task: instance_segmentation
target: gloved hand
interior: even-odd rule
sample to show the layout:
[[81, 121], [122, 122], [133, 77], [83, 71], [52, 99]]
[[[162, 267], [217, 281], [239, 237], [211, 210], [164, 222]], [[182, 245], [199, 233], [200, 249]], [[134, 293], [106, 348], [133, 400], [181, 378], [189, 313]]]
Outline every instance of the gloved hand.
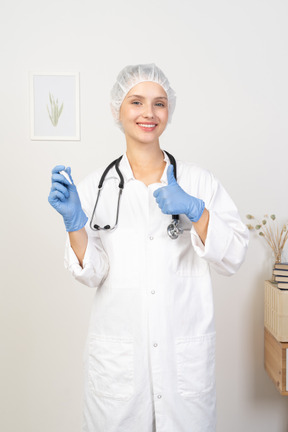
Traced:
[[178, 184], [174, 176], [173, 165], [169, 165], [167, 171], [168, 186], [162, 187], [156, 190], [153, 195], [156, 199], [158, 205], [164, 214], [176, 215], [177, 214], [184, 214], [193, 222], [197, 222], [201, 217], [205, 207], [205, 203], [200, 199], [194, 197], [186, 193]]
[[[49, 202], [63, 217], [67, 232], [76, 231], [84, 227], [88, 219], [81, 207], [81, 204], [76, 187], [71, 176], [71, 168], [69, 167], [65, 168], [62, 164], [57, 166], [52, 169], [52, 184], [48, 200]], [[65, 171], [68, 175], [71, 181], [71, 183], [61, 174], [58, 172]]]

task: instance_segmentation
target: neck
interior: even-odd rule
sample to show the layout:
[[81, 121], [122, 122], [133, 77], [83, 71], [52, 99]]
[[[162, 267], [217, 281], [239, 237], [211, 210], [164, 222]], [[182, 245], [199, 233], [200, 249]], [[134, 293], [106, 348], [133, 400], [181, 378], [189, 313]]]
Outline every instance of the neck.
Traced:
[[133, 167], [146, 169], [144, 168], [146, 167], [150, 169], [157, 166], [163, 162], [163, 153], [160, 147], [159, 142], [155, 143], [147, 144], [140, 143], [136, 146], [134, 142], [132, 146], [127, 140], [127, 149], [126, 154], [133, 171]]
[[129, 142], [127, 140], [127, 150], [126, 154], [135, 178], [144, 182], [146, 185], [154, 183], [159, 182], [163, 172], [165, 165], [163, 153], [160, 148], [159, 143], [155, 144], [151, 144], [133, 145], [129, 145]]

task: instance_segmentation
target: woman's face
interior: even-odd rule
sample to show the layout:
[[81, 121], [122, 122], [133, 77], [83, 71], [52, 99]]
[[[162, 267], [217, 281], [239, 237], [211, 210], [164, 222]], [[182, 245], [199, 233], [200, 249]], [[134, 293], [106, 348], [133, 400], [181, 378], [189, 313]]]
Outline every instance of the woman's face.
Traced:
[[142, 82], [134, 86], [128, 93], [123, 101], [120, 110], [120, 120], [125, 133], [126, 137], [137, 141], [146, 143], [151, 142], [158, 142], [158, 139], [166, 127], [168, 119], [168, 102], [167, 95], [163, 87], [156, 83], [148, 81], [150, 82]]

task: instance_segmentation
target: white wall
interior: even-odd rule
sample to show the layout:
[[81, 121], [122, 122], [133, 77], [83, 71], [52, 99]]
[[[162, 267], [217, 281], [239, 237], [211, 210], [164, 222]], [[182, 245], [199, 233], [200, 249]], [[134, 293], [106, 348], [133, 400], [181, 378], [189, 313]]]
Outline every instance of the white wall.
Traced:
[[[162, 146], [179, 158], [195, 162], [213, 171], [226, 187], [236, 203], [242, 216], [249, 212], [261, 216], [266, 212], [275, 212], [282, 222], [287, 218], [288, 208], [286, 194], [288, 175], [287, 167], [288, 33], [287, 27], [288, 3], [283, 0], [202, 1], [184, 0], [157, 0], [144, 2], [108, 0], [4, 1], [0, 9], [1, 73], [1, 200], [2, 251], [1, 256], [1, 405], [0, 429], [6, 432], [79, 432], [81, 421], [82, 355], [93, 291], [75, 282], [63, 267], [65, 232], [61, 218], [48, 204], [51, 168], [58, 163], [72, 166], [76, 182], [100, 165], [107, 163], [124, 150], [123, 136], [113, 125], [109, 109], [109, 92], [119, 70], [127, 64], [155, 62], [165, 71], [178, 95], [177, 106], [173, 121], [163, 136]], [[284, 432], [288, 430], [288, 399], [279, 395], [263, 369], [263, 282], [271, 274], [271, 253], [260, 239], [252, 236], [246, 260], [239, 273], [230, 279], [214, 275], [217, 335], [218, 432], [271, 432]], [[81, 120], [82, 138], [80, 142], [32, 142], [29, 137], [29, 71], [60, 72], [69, 70], [81, 72]]]

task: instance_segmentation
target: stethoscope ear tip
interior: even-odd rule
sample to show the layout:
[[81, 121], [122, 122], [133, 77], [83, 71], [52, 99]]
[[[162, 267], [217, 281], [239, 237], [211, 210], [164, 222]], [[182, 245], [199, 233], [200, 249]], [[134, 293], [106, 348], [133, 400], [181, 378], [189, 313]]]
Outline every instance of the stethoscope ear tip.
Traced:
[[106, 230], [110, 229], [110, 225], [107, 225], [102, 228], [98, 225], [96, 224], [93, 225], [94, 230], [98, 230], [102, 229]]

